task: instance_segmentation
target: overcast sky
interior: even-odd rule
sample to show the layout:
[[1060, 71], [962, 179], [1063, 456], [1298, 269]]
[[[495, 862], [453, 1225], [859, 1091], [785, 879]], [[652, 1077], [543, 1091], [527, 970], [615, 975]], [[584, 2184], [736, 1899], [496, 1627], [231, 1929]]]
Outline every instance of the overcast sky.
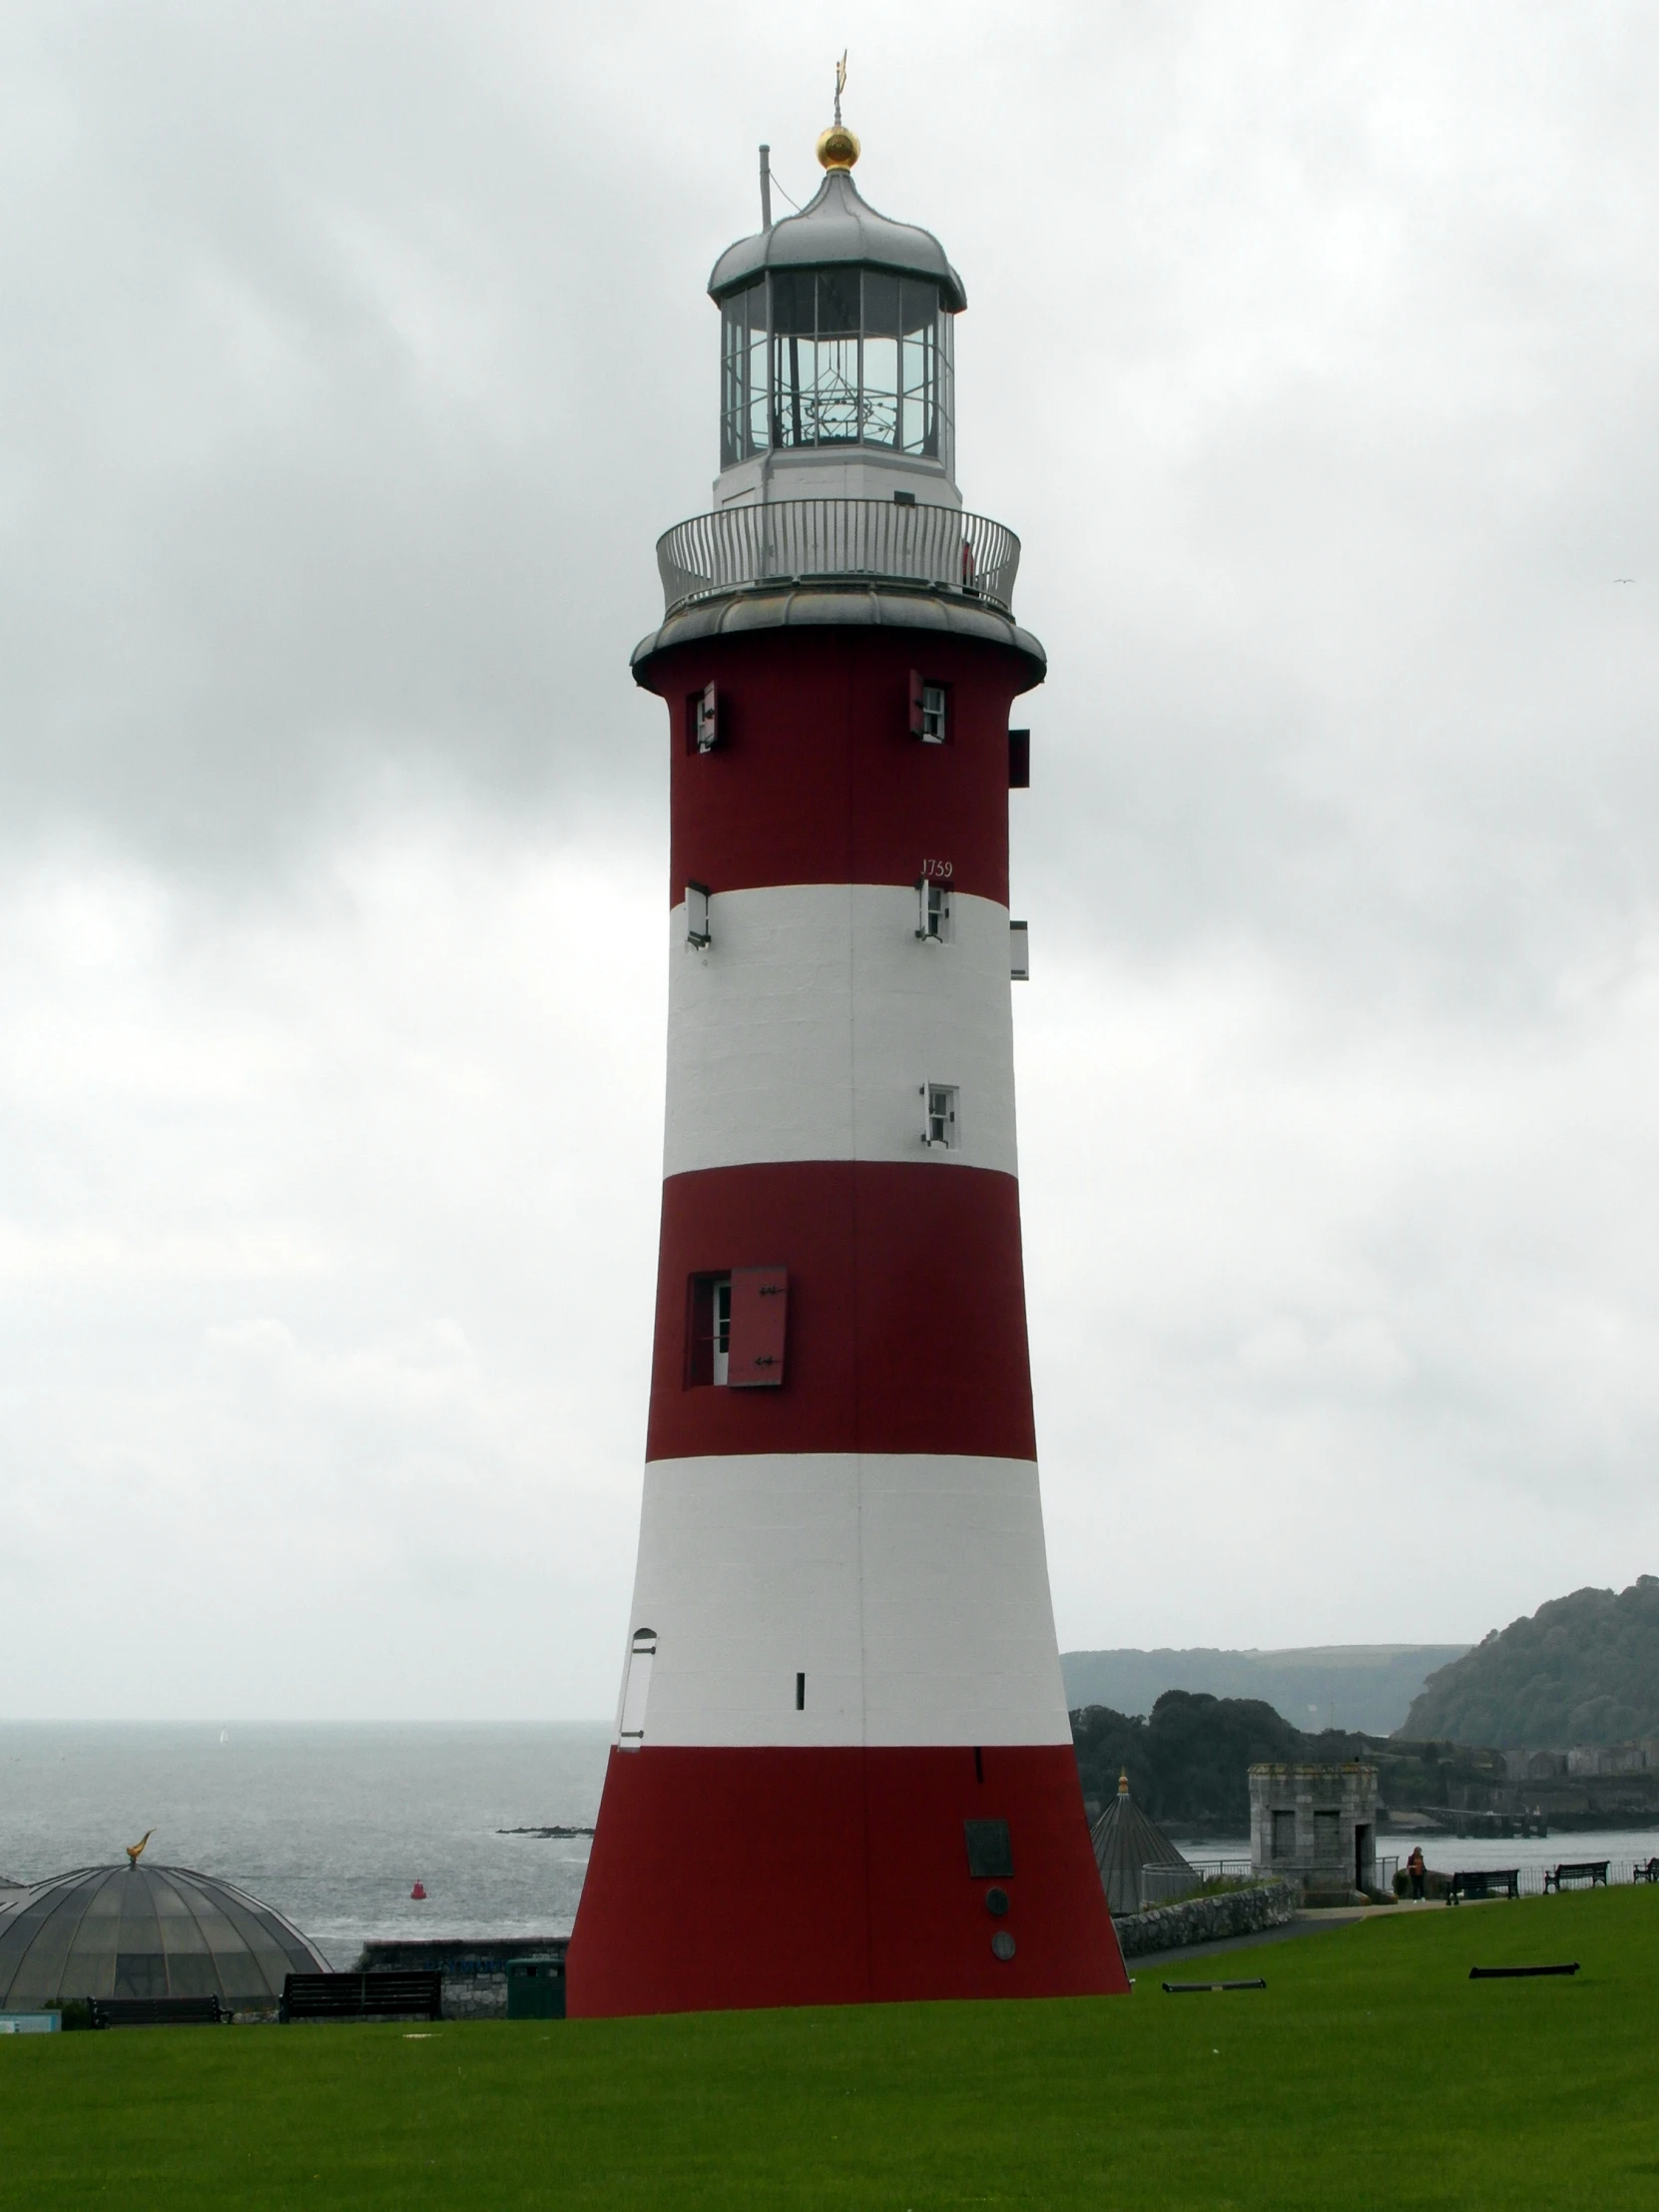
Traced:
[[757, 224], [756, 142], [803, 201], [841, 45], [866, 198], [941, 235], [971, 299], [957, 336], [962, 493], [1024, 538], [1018, 612], [1049, 648], [1029, 795], [1014, 801], [1014, 908], [1030, 916], [1034, 981], [1015, 994], [1028, 1287], [1051, 1571], [1062, 1646], [1470, 1639], [1567, 1589], [1659, 1567], [1659, 444], [1655, 108], [1659, 15], [1645, 6], [1058, 4], [628, 7], [13, 0], [0, 20], [0, 1712], [10, 1715], [587, 1717], [611, 1710], [635, 1550], [659, 1191], [665, 1000], [666, 731], [626, 660], [658, 615], [654, 537], [707, 502], [716, 457], [714, 256]]

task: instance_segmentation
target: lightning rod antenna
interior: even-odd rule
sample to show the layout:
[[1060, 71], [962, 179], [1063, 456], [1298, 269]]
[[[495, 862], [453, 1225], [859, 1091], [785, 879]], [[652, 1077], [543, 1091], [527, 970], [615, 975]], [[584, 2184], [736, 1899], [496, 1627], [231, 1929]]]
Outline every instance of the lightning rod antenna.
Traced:
[[838, 129], [841, 125], [841, 98], [846, 79], [847, 50], [843, 49], [843, 53], [836, 65], [833, 122]]
[[771, 205], [770, 144], [762, 143], [759, 149], [759, 172], [763, 231], [769, 231], [773, 227]]

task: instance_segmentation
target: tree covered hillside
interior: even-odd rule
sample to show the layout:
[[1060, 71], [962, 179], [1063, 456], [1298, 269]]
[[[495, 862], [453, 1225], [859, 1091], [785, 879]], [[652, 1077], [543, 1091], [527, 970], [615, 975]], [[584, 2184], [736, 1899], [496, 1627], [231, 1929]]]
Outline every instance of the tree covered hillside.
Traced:
[[1491, 1633], [1467, 1655], [1432, 1674], [1411, 1707], [1402, 1733], [1411, 1738], [1435, 1737], [1508, 1748], [1558, 1749], [1577, 1744], [1610, 1744], [1659, 1733], [1659, 1577], [1644, 1575], [1622, 1593], [1585, 1587]]
[[1310, 1740], [1262, 1701], [1222, 1699], [1200, 1693], [1168, 1691], [1156, 1701], [1150, 1718], [1133, 1717], [1095, 1705], [1072, 1714], [1073, 1737], [1085, 1795], [1105, 1804], [1116, 1790], [1119, 1772], [1126, 1768], [1137, 1803], [1153, 1818], [1168, 1824], [1219, 1828], [1236, 1835], [1247, 1832], [1249, 1819], [1248, 1767], [1253, 1763], [1291, 1761], [1308, 1757]]

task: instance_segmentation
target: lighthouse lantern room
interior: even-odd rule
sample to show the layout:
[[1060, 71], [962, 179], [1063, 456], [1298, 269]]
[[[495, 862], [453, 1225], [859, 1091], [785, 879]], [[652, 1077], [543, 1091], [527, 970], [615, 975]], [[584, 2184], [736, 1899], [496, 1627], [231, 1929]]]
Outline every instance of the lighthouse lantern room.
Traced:
[[1022, 1279], [1010, 987], [1027, 969], [1025, 924], [1008, 913], [1008, 793], [1027, 782], [1027, 742], [1008, 712], [1046, 673], [1042, 648], [1011, 614], [1019, 545], [1011, 530], [963, 509], [954, 479], [953, 324], [966, 293], [936, 239], [868, 208], [850, 174], [859, 152], [837, 100], [815, 200], [723, 254], [709, 281], [721, 326], [720, 467], [713, 510], [668, 530], [658, 547], [666, 616], [633, 655], [635, 680], [666, 703], [670, 737], [669, 1031], [662, 1219], [639, 1552], [607, 1779], [567, 1968], [571, 2011], [594, 2014], [899, 1998], [1102, 1992], [1127, 1987], [1087, 1830], [1057, 1658], [1039, 1494]]

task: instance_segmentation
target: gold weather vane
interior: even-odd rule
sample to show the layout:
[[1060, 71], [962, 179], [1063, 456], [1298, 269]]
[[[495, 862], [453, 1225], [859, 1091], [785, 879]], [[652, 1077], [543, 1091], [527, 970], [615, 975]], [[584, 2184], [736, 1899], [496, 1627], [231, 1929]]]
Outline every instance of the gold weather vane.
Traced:
[[136, 1845], [127, 1845], [125, 1849], [131, 1866], [135, 1869], [150, 1839], [156, 1831], [152, 1827]]
[[834, 117], [831, 126], [823, 132], [818, 140], [817, 155], [822, 167], [828, 172], [849, 172], [859, 158], [860, 144], [855, 134], [843, 125], [841, 118], [841, 99], [846, 77], [846, 54], [844, 50], [835, 67]]

